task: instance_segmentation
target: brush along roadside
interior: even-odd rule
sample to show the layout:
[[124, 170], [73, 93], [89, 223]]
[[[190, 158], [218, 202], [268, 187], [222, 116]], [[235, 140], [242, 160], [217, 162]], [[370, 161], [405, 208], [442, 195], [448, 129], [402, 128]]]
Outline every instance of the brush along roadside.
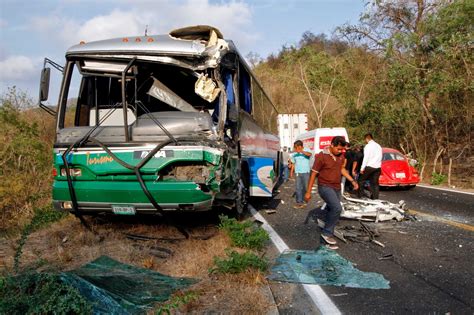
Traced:
[[[122, 263], [144, 268], [174, 277], [187, 277], [200, 280], [188, 289], [176, 292], [170, 299], [168, 304], [164, 303], [156, 306], [155, 310], [166, 310], [171, 308], [181, 312], [237, 312], [264, 313], [275, 303], [268, 297], [266, 280], [263, 274], [265, 259], [259, 250], [250, 250], [236, 247], [225, 229], [214, 226], [202, 226], [186, 228], [190, 238], [185, 237], [175, 227], [164, 224], [148, 224], [120, 222], [103, 222], [99, 219], [88, 219], [93, 231], [85, 230], [78, 220], [69, 215], [66, 218], [31, 233], [25, 241], [19, 261], [19, 274], [27, 269], [43, 272], [62, 272], [76, 269], [104, 255], [108, 256]], [[0, 240], [0, 252], [4, 253], [2, 274], [13, 274], [14, 257], [19, 238], [13, 238]], [[251, 264], [240, 273], [221, 272], [215, 261], [225, 261], [237, 256], [233, 252], [237, 253], [243, 257], [251, 257], [246, 252], [253, 253], [257, 258], [238, 260], [234, 259], [232, 263], [240, 266], [248, 261], [257, 262], [255, 270]], [[250, 233], [250, 241], [240, 236], [240, 241], [246, 242], [255, 248], [262, 248], [258, 239], [265, 240], [261, 232]], [[245, 222], [243, 232], [259, 231]]]

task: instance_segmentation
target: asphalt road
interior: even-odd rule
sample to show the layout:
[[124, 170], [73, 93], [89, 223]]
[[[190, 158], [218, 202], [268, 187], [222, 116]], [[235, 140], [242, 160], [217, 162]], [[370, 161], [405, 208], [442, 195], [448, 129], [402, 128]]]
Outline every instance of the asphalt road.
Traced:
[[[380, 273], [390, 281], [390, 289], [382, 290], [359, 289], [327, 286], [322, 288], [343, 314], [404, 314], [408, 313], [459, 314], [474, 314], [474, 308], [474, 229], [474, 195], [417, 187], [411, 190], [383, 190], [379, 198], [395, 202], [404, 199], [409, 209], [417, 211], [417, 221], [390, 222], [373, 224], [381, 234], [377, 239], [386, 245], [385, 249], [372, 243], [339, 243], [338, 253], [353, 263], [359, 270]], [[322, 203], [316, 194], [306, 209], [293, 209], [294, 200], [291, 196], [294, 190], [294, 182], [290, 182], [280, 187], [280, 192], [272, 201], [254, 200], [253, 204], [291, 249], [316, 249], [319, 245], [319, 233], [315, 223], [311, 222], [305, 225], [304, 220], [309, 210]], [[286, 303], [281, 303], [280, 313], [299, 313], [298, 308], [292, 305], [291, 312]], [[340, 220], [339, 227], [359, 225], [357, 221]], [[393, 259], [379, 260], [382, 256], [392, 254]], [[264, 210], [274, 209], [277, 213], [267, 214]], [[304, 308], [300, 312], [305, 313]]]

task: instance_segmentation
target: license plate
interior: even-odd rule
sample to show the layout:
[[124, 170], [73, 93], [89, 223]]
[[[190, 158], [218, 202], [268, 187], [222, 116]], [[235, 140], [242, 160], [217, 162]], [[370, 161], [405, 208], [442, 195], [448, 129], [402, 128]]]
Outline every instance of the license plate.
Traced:
[[123, 215], [135, 215], [136, 212], [134, 206], [124, 205], [112, 205], [112, 209], [114, 214]]
[[398, 173], [397, 174], [396, 172], [395, 177], [401, 179], [406, 178], [406, 174], [402, 172]]

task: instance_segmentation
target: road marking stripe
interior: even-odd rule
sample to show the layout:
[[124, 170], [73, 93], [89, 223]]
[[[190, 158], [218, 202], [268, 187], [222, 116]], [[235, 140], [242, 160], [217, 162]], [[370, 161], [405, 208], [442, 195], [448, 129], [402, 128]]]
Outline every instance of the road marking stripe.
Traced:
[[416, 185], [423, 188], [425, 188], [437, 190], [452, 192], [457, 193], [465, 194], [470, 195], [474, 195], [474, 193], [471, 192], [461, 191], [453, 189], [437, 187], [421, 184]]
[[[335, 304], [319, 285], [303, 284], [302, 283], [303, 287], [322, 314], [342, 314]], [[290, 248], [287, 245], [283, 240], [276, 232], [268, 223], [263, 216], [259, 214], [253, 206], [249, 205], [250, 212], [255, 218], [263, 223], [262, 228], [268, 232], [272, 241], [280, 253]]]
[[465, 230], [469, 231], [474, 232], [474, 226], [447, 219], [437, 216], [433, 215], [423, 212], [409, 209], [409, 213], [425, 217], [427, 217], [434, 220], [435, 221], [442, 222], [455, 227]]

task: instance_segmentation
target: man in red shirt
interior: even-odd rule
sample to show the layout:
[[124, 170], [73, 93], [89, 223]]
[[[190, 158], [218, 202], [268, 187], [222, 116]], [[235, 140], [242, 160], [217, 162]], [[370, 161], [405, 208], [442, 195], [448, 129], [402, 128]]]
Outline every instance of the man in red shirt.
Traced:
[[311, 199], [311, 191], [316, 178], [318, 178], [318, 192], [320, 196], [325, 202], [327, 212], [325, 218], [325, 226], [322, 230], [321, 236], [326, 243], [333, 246], [337, 243], [333, 236], [335, 227], [339, 219], [342, 208], [340, 201], [341, 193], [341, 175], [347, 178], [352, 184], [357, 191], [359, 185], [344, 167], [344, 156], [342, 153], [346, 144], [345, 137], [337, 136], [332, 139], [330, 146], [325, 148], [323, 151], [316, 155], [305, 196], [305, 200], [308, 201]]

